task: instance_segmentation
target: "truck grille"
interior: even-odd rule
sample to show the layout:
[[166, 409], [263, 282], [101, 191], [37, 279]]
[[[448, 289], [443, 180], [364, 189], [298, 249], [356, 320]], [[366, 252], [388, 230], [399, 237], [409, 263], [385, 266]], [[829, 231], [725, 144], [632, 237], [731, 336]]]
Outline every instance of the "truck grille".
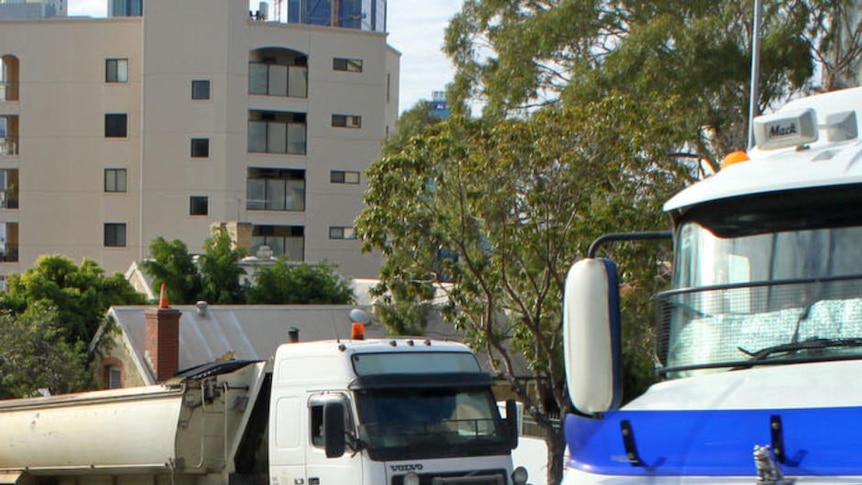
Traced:
[[[507, 482], [505, 470], [486, 470], [477, 472], [463, 473], [433, 474], [435, 473], [419, 474], [420, 480], [420, 485], [506, 485]], [[403, 485], [404, 479], [404, 475], [392, 476], [392, 485]]]

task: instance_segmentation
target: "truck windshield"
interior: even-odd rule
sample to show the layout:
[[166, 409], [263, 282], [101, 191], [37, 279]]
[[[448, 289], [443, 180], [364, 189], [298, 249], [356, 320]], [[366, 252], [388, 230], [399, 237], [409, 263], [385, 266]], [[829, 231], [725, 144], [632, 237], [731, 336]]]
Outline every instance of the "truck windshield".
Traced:
[[490, 389], [486, 387], [467, 388], [403, 388], [363, 389], [357, 391], [357, 403], [360, 425], [360, 437], [367, 447], [372, 458], [380, 461], [391, 460], [443, 457], [474, 456], [478, 454], [508, 454], [508, 431], [500, 417], [497, 406]]
[[751, 201], [748, 207], [737, 205], [731, 210], [705, 210], [687, 217], [680, 225], [677, 233], [673, 288], [659, 296], [658, 332], [660, 371], [668, 377], [679, 377], [701, 372], [810, 361], [862, 358], [862, 217], [856, 200], [844, 200], [839, 204], [824, 208], [822, 192], [815, 205], [812, 194], [802, 194], [796, 203], [781, 204], [772, 199]]

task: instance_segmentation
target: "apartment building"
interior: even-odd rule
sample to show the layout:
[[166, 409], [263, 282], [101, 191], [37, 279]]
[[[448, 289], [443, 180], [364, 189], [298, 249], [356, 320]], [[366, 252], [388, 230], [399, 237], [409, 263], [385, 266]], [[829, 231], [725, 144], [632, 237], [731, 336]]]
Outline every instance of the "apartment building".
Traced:
[[333, 261], [346, 277], [376, 277], [381, 260], [377, 254], [362, 254], [352, 224], [361, 210], [366, 167], [378, 157], [382, 140], [394, 126], [398, 111], [399, 53], [387, 45], [385, 33], [359, 29], [282, 23], [250, 14], [247, 2], [235, 0], [146, 0], [142, 16], [0, 21], [0, 275], [24, 271], [42, 254], [64, 254], [77, 261], [90, 257], [109, 272], [126, 270], [133, 261], [148, 257], [148, 245], [156, 236], [184, 241], [192, 252], [198, 252], [213, 223], [237, 223], [251, 230], [250, 253], [264, 246], [295, 261]]

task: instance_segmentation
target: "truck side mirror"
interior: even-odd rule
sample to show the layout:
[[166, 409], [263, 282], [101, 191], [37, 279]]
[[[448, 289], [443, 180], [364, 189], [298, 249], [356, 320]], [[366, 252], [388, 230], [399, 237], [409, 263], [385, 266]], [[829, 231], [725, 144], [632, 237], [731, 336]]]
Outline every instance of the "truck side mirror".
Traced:
[[327, 458], [337, 458], [342, 456], [345, 452], [346, 446], [344, 416], [344, 405], [340, 402], [327, 402], [324, 407], [323, 425], [324, 429], [325, 451]]
[[512, 449], [518, 448], [518, 443], [520, 432], [520, 426], [521, 422], [519, 410], [517, 403], [514, 399], [506, 399], [506, 422], [510, 435], [511, 444], [510, 445]]
[[567, 384], [570, 398], [575, 408], [585, 414], [595, 414], [618, 408], [621, 399], [620, 360], [621, 339], [620, 335], [619, 294], [616, 268], [612, 261], [605, 259], [585, 259], [575, 263], [569, 271], [566, 281], [563, 314], [564, 354]]

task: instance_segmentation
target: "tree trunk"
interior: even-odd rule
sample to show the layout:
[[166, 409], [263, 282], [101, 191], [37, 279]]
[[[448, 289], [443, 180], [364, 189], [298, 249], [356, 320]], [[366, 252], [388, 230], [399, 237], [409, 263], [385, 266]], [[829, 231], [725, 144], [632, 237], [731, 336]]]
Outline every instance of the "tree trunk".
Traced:
[[566, 443], [562, 423], [560, 427], [550, 427], [545, 429], [545, 439], [547, 447], [547, 472], [546, 483], [549, 485], [557, 485], [561, 483], [562, 479], [564, 464], [564, 458], [566, 447]]

